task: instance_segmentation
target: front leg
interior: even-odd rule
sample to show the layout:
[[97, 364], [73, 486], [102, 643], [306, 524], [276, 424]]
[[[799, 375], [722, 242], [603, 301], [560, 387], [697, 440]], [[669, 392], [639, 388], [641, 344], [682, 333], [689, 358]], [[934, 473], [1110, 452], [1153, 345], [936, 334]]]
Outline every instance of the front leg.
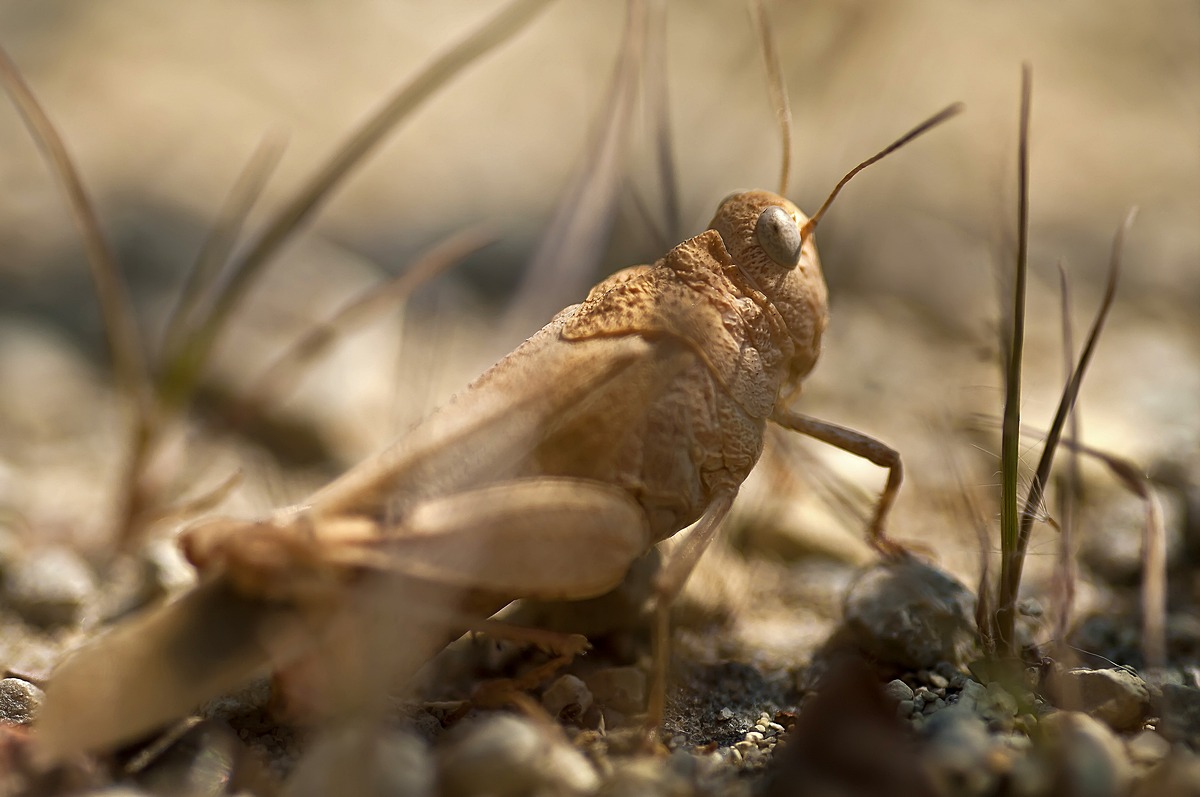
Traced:
[[892, 560], [909, 555], [904, 546], [888, 537], [885, 531], [885, 522], [899, 492], [903, 478], [903, 468], [899, 453], [882, 442], [852, 429], [816, 419], [785, 409], [776, 409], [770, 419], [782, 427], [814, 438], [840, 449], [856, 455], [888, 470], [887, 480], [868, 526], [868, 542], [884, 556]]

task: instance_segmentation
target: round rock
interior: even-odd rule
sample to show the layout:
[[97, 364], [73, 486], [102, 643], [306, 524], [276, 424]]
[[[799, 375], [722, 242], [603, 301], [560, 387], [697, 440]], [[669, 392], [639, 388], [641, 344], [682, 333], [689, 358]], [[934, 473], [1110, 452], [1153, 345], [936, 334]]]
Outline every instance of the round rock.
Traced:
[[900, 679], [895, 679], [884, 686], [884, 693], [891, 699], [898, 702], [907, 701], [912, 701], [914, 696], [913, 690]]
[[583, 681], [574, 675], [566, 674], [555, 680], [542, 694], [542, 705], [552, 717], [570, 722], [576, 721], [592, 707], [593, 696]]
[[846, 598], [844, 609], [844, 623], [859, 646], [869, 654], [885, 662], [913, 669], [931, 668], [944, 661], [956, 665], [964, 663], [973, 650], [975, 639], [974, 596], [964, 585], [941, 570], [914, 559], [896, 563], [885, 563], [866, 570], [853, 584]]
[[413, 734], [394, 730], [381, 730], [365, 725], [358, 725], [328, 731], [321, 736], [304, 757], [288, 781], [287, 797], [321, 797], [334, 794], [353, 794], [365, 797], [431, 797], [436, 794], [436, 774], [427, 745]]
[[456, 730], [455, 738], [442, 749], [439, 764], [441, 792], [445, 797], [467, 797], [471, 795], [487, 794], [496, 797], [513, 797], [530, 794], [577, 794], [594, 792], [599, 785], [599, 778], [588, 760], [556, 734], [539, 728], [526, 719], [509, 714], [491, 714]]
[[79, 622], [96, 589], [95, 577], [86, 563], [71, 550], [63, 547], [47, 547], [32, 552], [13, 566], [5, 581], [5, 595], [8, 603], [30, 624], [48, 628], [74, 625]]
[[2, 678], [0, 682], [0, 721], [18, 724], [27, 724], [33, 721], [41, 705], [44, 694], [40, 688], [30, 682], [17, 678]]

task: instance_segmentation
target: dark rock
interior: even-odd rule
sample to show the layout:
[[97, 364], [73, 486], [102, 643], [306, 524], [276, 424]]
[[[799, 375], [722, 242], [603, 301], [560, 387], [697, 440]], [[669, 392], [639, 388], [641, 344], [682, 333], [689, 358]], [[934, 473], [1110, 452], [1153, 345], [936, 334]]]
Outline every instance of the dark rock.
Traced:
[[917, 560], [911, 559], [899, 563], [878, 565], [864, 572], [852, 586], [845, 602], [844, 622], [854, 641], [868, 654], [887, 663], [914, 669], [931, 668], [944, 661], [957, 665], [965, 661], [975, 646], [974, 596], [965, 586], [944, 572]]

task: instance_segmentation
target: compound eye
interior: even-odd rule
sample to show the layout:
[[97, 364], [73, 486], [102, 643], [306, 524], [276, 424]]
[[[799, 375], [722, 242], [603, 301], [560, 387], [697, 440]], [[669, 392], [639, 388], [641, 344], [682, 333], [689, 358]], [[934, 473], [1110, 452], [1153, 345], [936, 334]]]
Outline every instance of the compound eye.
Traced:
[[760, 215], [756, 224], [755, 233], [759, 245], [772, 261], [782, 267], [790, 269], [799, 264], [802, 240], [799, 228], [790, 214], [781, 207], [773, 206], [764, 210]]

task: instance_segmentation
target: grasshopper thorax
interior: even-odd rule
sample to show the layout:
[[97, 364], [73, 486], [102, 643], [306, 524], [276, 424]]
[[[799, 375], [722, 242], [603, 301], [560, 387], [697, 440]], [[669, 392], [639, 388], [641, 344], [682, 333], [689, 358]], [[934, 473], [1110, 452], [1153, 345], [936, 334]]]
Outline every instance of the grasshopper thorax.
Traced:
[[740, 278], [749, 289], [762, 295], [779, 314], [790, 337], [795, 352], [789, 368], [790, 382], [802, 379], [813, 367], [819, 354], [821, 336], [828, 322], [827, 291], [812, 235], [803, 236], [801, 230], [809, 219], [795, 205], [785, 198], [767, 191], [749, 191], [730, 195], [720, 205], [709, 227], [718, 232], [736, 268], [735, 278]]

